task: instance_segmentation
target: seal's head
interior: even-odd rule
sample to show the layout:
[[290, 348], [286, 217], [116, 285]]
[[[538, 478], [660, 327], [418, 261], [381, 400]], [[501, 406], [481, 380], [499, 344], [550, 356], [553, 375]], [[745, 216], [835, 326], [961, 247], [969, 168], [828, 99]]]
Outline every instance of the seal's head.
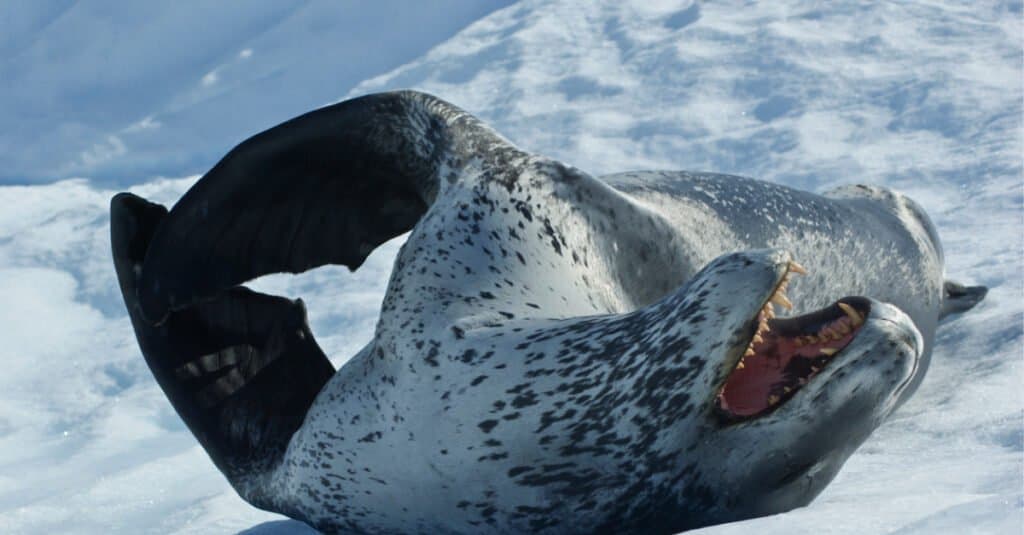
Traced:
[[[914, 376], [924, 343], [909, 317], [893, 306], [863, 297], [845, 297], [822, 309], [795, 317], [775, 317], [774, 306], [793, 308], [785, 292], [792, 276], [806, 272], [787, 253], [779, 251], [752, 251], [723, 256], [710, 264], [694, 281], [705, 302], [729, 302], [714, 309], [716, 328], [726, 336], [721, 350], [708, 352], [705, 409], [697, 424], [715, 431], [698, 434], [706, 438], [694, 447], [700, 460], [697, 491], [713, 498], [705, 512], [714, 521], [717, 513], [730, 520], [771, 514], [807, 504], [825, 487], [848, 457], [895, 407], [900, 394]], [[684, 496], [680, 503], [696, 503], [692, 496]], [[695, 492], [693, 487], [680, 490], [684, 494]]]

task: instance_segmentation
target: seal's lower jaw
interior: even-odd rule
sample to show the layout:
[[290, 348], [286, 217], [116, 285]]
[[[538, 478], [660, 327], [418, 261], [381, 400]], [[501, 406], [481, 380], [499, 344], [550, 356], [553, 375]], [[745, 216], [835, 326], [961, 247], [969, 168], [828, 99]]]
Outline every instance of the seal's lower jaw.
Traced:
[[752, 322], [756, 327], [742, 357], [723, 383], [716, 400], [718, 412], [726, 421], [742, 421], [765, 415], [783, 404], [805, 385], [812, 380], [856, 338], [871, 310], [871, 301], [861, 297], [846, 297], [818, 311], [791, 318], [775, 318], [772, 308], [773, 303], [789, 308], [791, 305], [784, 294], [789, 274], [787, 273]]

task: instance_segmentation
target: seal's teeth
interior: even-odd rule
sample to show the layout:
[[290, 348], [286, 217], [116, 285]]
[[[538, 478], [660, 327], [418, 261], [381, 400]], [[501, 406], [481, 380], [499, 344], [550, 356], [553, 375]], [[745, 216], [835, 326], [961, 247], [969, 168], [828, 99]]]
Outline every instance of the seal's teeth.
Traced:
[[793, 342], [796, 347], [801, 347], [806, 344], [804, 344], [802, 337], [797, 337], [793, 339]]
[[754, 355], [755, 353], [754, 351], [749, 345], [744, 354], [744, 357], [749, 357]]
[[820, 349], [821, 353], [827, 356], [831, 356], [838, 352], [838, 349], [829, 347], [825, 347]]
[[768, 397], [768, 401], [769, 405], [774, 405], [778, 403], [780, 399], [780, 397], [776, 395], [771, 395]]
[[819, 367], [811, 366], [811, 369], [812, 373], [817, 373], [820, 369]]
[[738, 363], [736, 367], [737, 370], [741, 370], [745, 368], [745, 365], [742, 359], [738, 362]]
[[788, 394], [789, 393], [792, 391], [792, 388], [788, 386], [784, 386], [783, 389], [784, 393]]
[[783, 307], [790, 311], [793, 307], [793, 305], [788, 299], [785, 295], [780, 292], [776, 292], [778, 293], [773, 294], [770, 301]]
[[763, 339], [759, 334], [755, 334], [752, 339], [753, 344], [759, 344], [763, 343]]
[[807, 275], [808, 271], [801, 265], [794, 261], [789, 261], [787, 267], [789, 272], [793, 272], [802, 275]]
[[843, 302], [839, 302], [838, 305], [843, 311], [850, 319], [855, 327], [860, 325], [863, 321], [863, 317], [851, 306]]
[[834, 329], [844, 336], [851, 332], [850, 326], [845, 323], [841, 322], [835, 326]]

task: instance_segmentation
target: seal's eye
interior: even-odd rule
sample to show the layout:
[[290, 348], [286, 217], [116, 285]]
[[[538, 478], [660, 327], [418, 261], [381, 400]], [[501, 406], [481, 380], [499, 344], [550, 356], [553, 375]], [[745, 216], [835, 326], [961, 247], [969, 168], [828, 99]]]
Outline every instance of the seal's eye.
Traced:
[[800, 388], [807, 383], [856, 337], [870, 309], [870, 301], [859, 297], [844, 298], [823, 309], [801, 316], [789, 318], [775, 318], [773, 303], [788, 308], [793, 307], [785, 294], [790, 275], [804, 271], [797, 264], [791, 264], [790, 270], [775, 289], [752, 322], [756, 327], [742, 357], [723, 385], [717, 397], [718, 407], [727, 420], [742, 420], [766, 414], [790, 398]]

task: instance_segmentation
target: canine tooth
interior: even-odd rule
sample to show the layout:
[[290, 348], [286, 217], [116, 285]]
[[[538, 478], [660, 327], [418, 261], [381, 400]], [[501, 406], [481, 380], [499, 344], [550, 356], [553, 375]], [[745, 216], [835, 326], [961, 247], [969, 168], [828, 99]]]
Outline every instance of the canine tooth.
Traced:
[[769, 405], [773, 405], [777, 404], [780, 398], [776, 395], [770, 395], [768, 399]]
[[781, 293], [774, 293], [770, 299], [770, 301], [783, 307], [790, 311], [793, 307], [793, 304]]
[[794, 261], [789, 261], [788, 266], [788, 270], [802, 275], [807, 275], [808, 271], [801, 265]]
[[851, 306], [843, 302], [839, 302], [838, 305], [843, 311], [851, 320], [854, 326], [857, 326], [863, 323], [863, 317]]
[[830, 356], [831, 356], [838, 352], [838, 349], [829, 347], [825, 347], [820, 349], [820, 352], [825, 355]]

